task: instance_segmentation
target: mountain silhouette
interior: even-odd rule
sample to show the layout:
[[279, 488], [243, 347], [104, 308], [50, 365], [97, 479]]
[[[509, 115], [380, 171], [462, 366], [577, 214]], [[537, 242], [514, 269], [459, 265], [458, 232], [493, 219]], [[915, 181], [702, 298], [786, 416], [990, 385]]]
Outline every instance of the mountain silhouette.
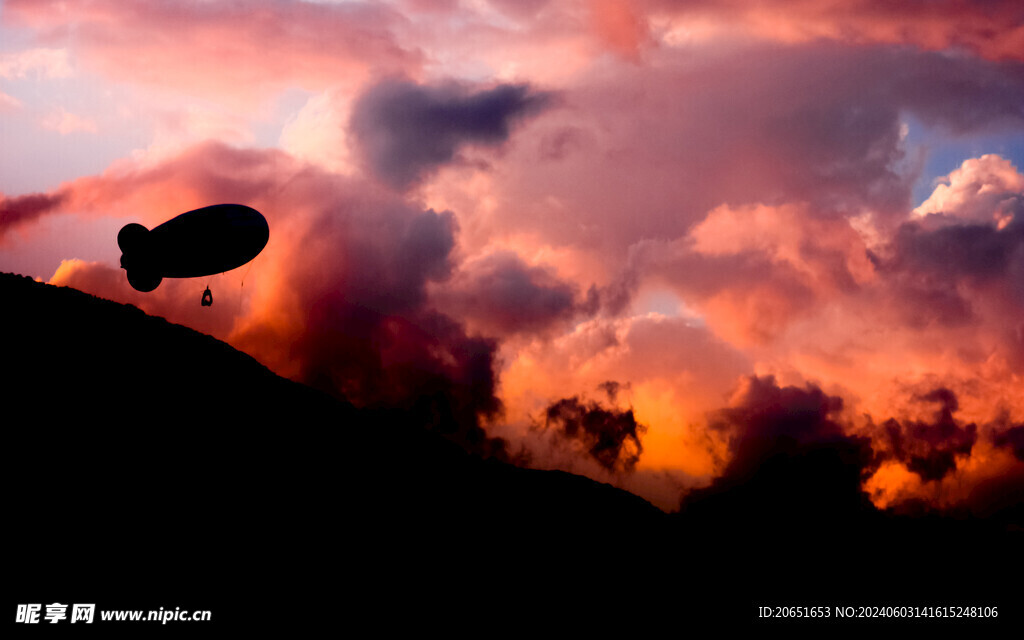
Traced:
[[337, 633], [365, 622], [382, 629], [490, 632], [496, 629], [639, 632], [649, 623], [670, 621], [680, 633], [694, 625], [769, 624], [757, 617], [760, 606], [998, 606], [1003, 617], [973, 623], [991, 625], [1020, 620], [1018, 499], [1006, 518], [941, 517], [930, 512], [897, 515], [872, 508], [858, 488], [864, 452], [852, 439], [806, 446], [782, 441], [755, 449], [759, 458], [688, 497], [679, 513], [666, 514], [635, 495], [573, 474], [526, 469], [472, 455], [399, 409], [363, 409], [279, 376], [223, 342], [124, 305], [16, 275], [0, 274], [5, 459], [10, 602], [93, 602], [105, 609], [210, 609], [214, 617], [204, 629], [220, 634], [241, 629]]
[[[17, 586], [19, 603], [77, 598], [122, 608], [209, 603], [222, 628], [253, 623], [248, 616], [291, 605], [305, 607], [333, 598], [327, 608], [353, 602], [346, 589], [369, 593], [424, 589], [428, 600], [438, 596], [437, 585], [419, 584], [435, 574], [497, 577], [521, 569], [502, 562], [502, 541], [543, 549], [555, 532], [658, 526], [667, 515], [633, 494], [565, 472], [530, 470], [471, 456], [453, 443], [410, 422], [400, 411], [364, 410], [281, 377], [223, 342], [124, 305], [5, 273], [0, 276], [0, 298], [3, 302], [5, 438], [10, 478], [7, 506], [16, 517], [12, 547], [20, 550], [9, 583]], [[305, 614], [287, 614], [287, 625], [297, 624]]]

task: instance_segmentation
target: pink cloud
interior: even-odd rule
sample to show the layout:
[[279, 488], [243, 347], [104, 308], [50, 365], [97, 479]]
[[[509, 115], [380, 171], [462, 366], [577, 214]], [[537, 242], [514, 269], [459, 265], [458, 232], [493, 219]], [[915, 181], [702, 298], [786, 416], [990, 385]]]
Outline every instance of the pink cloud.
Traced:
[[5, 93], [0, 92], [0, 112], [4, 112], [13, 111], [19, 109], [22, 105], [21, 101]]
[[46, 78], [65, 78], [71, 76], [73, 72], [67, 49], [43, 48], [35, 48], [17, 52], [0, 54], [0, 77], [9, 78], [41, 77]]
[[65, 199], [65, 195], [58, 193], [51, 194], [31, 194], [20, 196], [6, 196], [0, 193], [0, 240], [4, 239], [9, 229], [29, 222], [41, 216], [55, 211]]
[[93, 133], [97, 133], [97, 126], [95, 122], [89, 119], [70, 112], [62, 108], [43, 117], [39, 124], [45, 129], [56, 131], [62, 135], [66, 135], [77, 132]]
[[177, 4], [105, 0], [90, 3], [30, 2], [15, 0], [4, 4], [5, 18], [13, 24], [32, 28], [43, 42], [67, 42], [67, 25], [74, 25], [74, 38], [69, 41], [84, 69], [100, 72], [115, 80], [182, 91], [243, 105], [268, 98], [268, 94], [292, 85], [315, 90], [340, 83], [358, 84], [372, 73], [413, 72], [421, 62], [420, 55], [397, 44], [390, 29], [404, 18], [386, 6], [342, 3], [288, 3], [266, 2], [245, 4], [201, 3]]
[[1021, 59], [1024, 48], [1024, 16], [1018, 3], [1012, 0], [977, 3], [961, 0], [916, 0], [894, 3], [883, 0], [862, 0], [854, 2], [822, 2], [814, 0], [776, 0], [754, 3], [737, 0], [701, 0], [694, 2], [675, 0], [654, 0], [641, 3], [651, 16], [667, 15], [684, 26], [691, 20], [708, 29], [708, 23], [717, 26], [719, 35], [727, 37], [741, 33], [788, 43], [797, 43], [828, 39], [859, 45], [870, 44], [907, 44], [931, 51], [955, 48], [965, 48], [981, 56], [994, 60]]
[[[476, 177], [490, 182], [486, 198], [494, 207], [480, 218], [480, 235], [489, 238], [534, 234], [555, 247], [572, 247], [601, 252], [620, 269], [629, 246], [649, 238], [677, 239], [722, 203], [734, 206], [803, 202], [823, 215], [855, 216], [866, 213], [881, 223], [898, 224], [912, 206], [911, 189], [922, 165], [902, 135], [903, 111], [927, 120], [935, 126], [963, 133], [985, 129], [997, 121], [1017, 128], [1023, 124], [1017, 106], [1024, 97], [1024, 87], [1013, 81], [1013, 69], [967, 58], [945, 64], [939, 56], [911, 51], [872, 51], [817, 44], [788, 49], [766, 44], [710, 53], [698, 63], [679, 52], [661, 52], [650, 66], [637, 70], [613, 61], [559, 89], [559, 104], [523, 125], [501, 154], [475, 154], [483, 169], [446, 167], [428, 187], [438, 206], [464, 202], [465, 229], [478, 233], [474, 212], [482, 209]], [[963, 91], [974, 96], [963, 110]]]

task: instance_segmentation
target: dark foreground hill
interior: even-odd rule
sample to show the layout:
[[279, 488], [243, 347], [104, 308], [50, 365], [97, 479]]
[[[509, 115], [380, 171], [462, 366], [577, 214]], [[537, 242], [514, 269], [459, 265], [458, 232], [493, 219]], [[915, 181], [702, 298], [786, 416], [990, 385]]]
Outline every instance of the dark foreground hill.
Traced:
[[[888, 516], [868, 508], [835, 507], [822, 487], [829, 468], [802, 460], [766, 463], [748, 484], [712, 491], [681, 514], [666, 515], [634, 495], [571, 474], [530, 470], [476, 458], [397, 411], [365, 411], [275, 375], [256, 361], [219, 341], [129, 307], [17, 276], [0, 275], [3, 424], [8, 551], [5, 579], [11, 603], [92, 602], [105, 609], [210, 609], [215, 619], [201, 629], [227, 635], [242, 629], [340, 634], [355, 630], [491, 633], [502, 628], [569, 633], [612, 628], [642, 635], [656, 621], [675, 636], [706, 624], [758, 623], [759, 606], [999, 606], [1003, 622], [1020, 617], [1019, 530], [1005, 523]], [[792, 509], [777, 509], [774, 502], [783, 490]], [[193, 633], [201, 628], [179, 624], [174, 630]]]
[[[325, 619], [344, 626], [343, 615], [427, 610], [439, 616], [472, 614], [471, 603], [518, 578], [527, 568], [512, 558], [557, 549], [567, 572], [582, 541], [573, 538], [627, 528], [657, 528], [667, 516], [636, 496], [571, 474], [528, 470], [473, 457], [445, 439], [406, 421], [399, 411], [364, 411], [274, 374], [253, 359], [214, 339], [127, 306], [7, 274], [0, 276], [5, 451], [8, 471], [7, 500], [15, 570], [9, 578], [21, 602], [78, 598], [126, 608], [209, 604], [222, 624], [286, 619], [290, 625]], [[563, 569], [553, 566], [529, 579], [540, 585]]]

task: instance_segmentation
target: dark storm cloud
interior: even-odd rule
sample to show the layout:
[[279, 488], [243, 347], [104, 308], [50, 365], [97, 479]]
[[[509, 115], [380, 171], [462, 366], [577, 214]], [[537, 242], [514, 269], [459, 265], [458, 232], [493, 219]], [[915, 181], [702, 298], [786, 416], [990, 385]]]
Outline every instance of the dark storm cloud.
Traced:
[[1024, 201], [1011, 220], [1002, 230], [991, 224], [955, 224], [929, 230], [919, 223], [908, 223], [901, 226], [895, 240], [896, 252], [894, 267], [930, 273], [943, 278], [969, 278], [978, 282], [990, 281], [1006, 276], [1016, 255], [1024, 249]]
[[[923, 326], [934, 323], [952, 327], [963, 326], [977, 319], [973, 300], [982, 295], [991, 303], [1001, 305], [1003, 314], [1020, 314], [1024, 307], [1024, 208], [1020, 206], [1009, 222], [1001, 229], [994, 224], [968, 223], [941, 216], [930, 216], [922, 221], [904, 223], [898, 230], [892, 243], [882, 256], [872, 255], [873, 263], [888, 276], [893, 286], [893, 295], [898, 298], [900, 312], [911, 326]], [[1006, 351], [1012, 361], [1021, 359], [1011, 330], [1007, 333]]]
[[889, 419], [882, 426], [885, 441], [889, 448], [889, 452], [882, 454], [891, 456], [904, 463], [909, 470], [917, 474], [925, 481], [940, 480], [956, 468], [956, 456], [969, 456], [978, 436], [978, 428], [974, 423], [963, 425], [953, 415], [958, 409], [959, 405], [955, 394], [947, 388], [938, 388], [928, 393], [917, 397], [918, 401], [938, 405], [933, 420], [929, 422]]
[[[613, 408], [607, 408], [595, 401], [581, 401], [577, 396], [554, 402], [545, 409], [544, 428], [553, 430], [559, 437], [582, 444], [588, 455], [609, 471], [633, 471], [643, 451], [641, 439], [647, 427], [636, 422], [632, 409], [623, 411]], [[619, 388], [618, 382], [605, 382], [600, 387], [613, 400]]]
[[997, 446], [1008, 447], [1018, 459], [1024, 461], [1024, 424], [1017, 424], [996, 436], [994, 441]]
[[[960, 133], [1010, 126], [1019, 128], [1024, 122], [1024, 64], [1017, 62], [987, 62], [964, 56], [957, 56], [944, 53], [927, 53], [914, 56], [912, 65], [901, 64], [891, 76], [891, 89], [897, 91], [902, 107], [909, 108], [926, 123], [940, 125]], [[883, 62], [887, 56], [893, 64], [900, 64], [901, 53], [895, 51], [881, 55]]]
[[449, 254], [455, 244], [456, 223], [452, 212], [410, 211], [389, 214], [390, 220], [380, 222], [393, 227], [377, 231], [392, 234], [385, 243], [371, 240], [372, 236], [352, 242], [344, 259], [352, 273], [358, 276], [348, 282], [350, 298], [365, 308], [384, 313], [402, 313], [419, 307], [425, 301], [425, 285], [428, 280], [443, 279], [450, 272]]
[[[401, 421], [443, 433], [474, 452], [504, 456], [504, 441], [487, 437], [481, 422], [499, 414], [502, 405], [496, 396], [495, 341], [469, 336], [461, 323], [426, 306], [426, 284], [449, 277], [451, 252], [455, 244], [456, 226], [451, 212], [425, 211], [356, 184], [331, 184], [323, 196], [328, 200], [316, 208], [304, 238], [293, 247], [295, 258], [282, 266], [292, 290], [284, 292], [303, 312], [300, 332], [289, 336], [291, 358], [300, 364], [299, 380], [342, 395], [358, 406], [382, 411], [382, 425]], [[261, 348], [269, 348], [257, 325], [254, 332], [239, 336], [243, 345], [251, 339]], [[360, 197], [352, 199], [342, 194], [362, 191]]]
[[843, 407], [843, 399], [825, 394], [820, 388], [810, 384], [805, 388], [777, 386], [773, 376], [751, 376], [745, 380], [739, 394], [730, 406], [719, 410], [713, 416], [709, 426], [726, 434], [733, 457], [726, 472], [730, 476], [749, 475], [770, 452], [785, 449], [797, 449], [811, 444], [843, 439], [841, 426], [832, 419]]
[[468, 144], [496, 146], [506, 141], [516, 120], [535, 112], [549, 103], [549, 95], [533, 91], [526, 85], [501, 84], [491, 89], [475, 90], [454, 83], [436, 86], [424, 86], [401, 80], [387, 80], [376, 85], [363, 94], [355, 104], [350, 126], [362, 154], [376, 175], [395, 187], [402, 189], [415, 184], [433, 169], [453, 160], [461, 147]]
[[494, 371], [496, 342], [467, 336], [462, 326], [443, 314], [419, 311], [406, 317], [381, 315], [334, 298], [325, 302], [310, 319], [307, 332], [295, 346], [303, 359], [302, 380], [324, 389], [339, 390], [359, 406], [378, 411], [384, 416], [377, 428], [382, 430], [397, 423], [416, 428], [423, 427], [444, 434], [471, 451], [485, 455], [505, 456], [505, 441], [488, 437], [481, 425], [482, 420], [497, 416], [502, 406], [496, 395], [496, 379]]
[[729, 446], [732, 457], [723, 474], [707, 488], [693, 491], [683, 499], [683, 513], [695, 523], [702, 515], [707, 526], [734, 526], [755, 521], [764, 526], [787, 528], [798, 522], [808, 524], [836, 524], [872, 510], [870, 501], [861, 488], [861, 483], [874, 464], [868, 439], [844, 435], [836, 420], [843, 405], [841, 398], [827, 395], [815, 385], [779, 387], [772, 376], [747, 378], [729, 406], [712, 414], [711, 426], [729, 435]]
[[[709, 487], [692, 491], [681, 500], [682, 520], [695, 530], [706, 529], [741, 542], [753, 532], [757, 535], [805, 536], [812, 532], [848, 535], [859, 527], [873, 527], [883, 522], [864, 489], [864, 482], [886, 460], [896, 460], [926, 480], [940, 480], [955, 470], [958, 457], [969, 457], [981, 431], [988, 434], [995, 446], [1011, 448], [1020, 460], [1023, 424], [963, 424], [954, 417], [960, 405], [954, 392], [941, 387], [915, 397], [916, 402], [935, 408], [931, 419], [923, 421], [889, 419], [880, 426], [868, 425], [869, 437], [849, 434], [840, 422], [841, 398], [830, 396], [814, 385], [779, 387], [772, 377], [748, 377], [728, 406], [712, 414], [709, 425], [728, 434], [731, 458], [723, 473]], [[957, 509], [980, 515], [996, 515], [999, 522], [1020, 521], [1023, 466], [1006, 466], [1006, 473], [985, 479]], [[934, 508], [923, 501], [895, 504], [893, 513], [928, 513]]]
[[446, 289], [438, 294], [438, 299], [445, 309], [450, 309], [460, 317], [472, 319], [476, 325], [489, 334], [504, 335], [541, 332], [580, 313], [591, 314], [597, 311], [598, 297], [596, 288], [591, 288], [586, 295], [581, 296], [575, 284], [561, 279], [552, 269], [542, 265], [528, 265], [516, 252], [500, 251], [463, 265], [461, 272]]

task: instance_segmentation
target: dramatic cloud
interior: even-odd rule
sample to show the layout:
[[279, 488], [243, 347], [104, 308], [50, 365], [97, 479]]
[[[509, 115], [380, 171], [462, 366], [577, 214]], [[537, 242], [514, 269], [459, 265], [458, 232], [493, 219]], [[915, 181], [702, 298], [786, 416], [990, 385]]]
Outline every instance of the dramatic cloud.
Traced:
[[917, 474], [925, 481], [941, 480], [945, 475], [956, 468], [956, 456], [969, 456], [978, 436], [976, 424], [960, 425], [952, 415], [959, 407], [954, 393], [944, 388], [940, 388], [920, 397], [920, 401], [937, 403], [939, 407], [932, 423], [909, 421], [902, 424], [894, 419], [887, 420], [882, 426], [884, 437], [891, 448], [891, 454], [904, 463], [909, 470]]
[[811, 315], [826, 301], [844, 293], [854, 292], [874, 278], [874, 269], [862, 240], [845, 219], [816, 213], [804, 206], [787, 205], [778, 207], [717, 208], [692, 230], [687, 240], [670, 249], [673, 255], [662, 264], [689, 300], [702, 303], [703, 310], [722, 334], [739, 343], [756, 343], [770, 341], [783, 333], [789, 324], [801, 317]]
[[997, 352], [1012, 371], [1024, 372], [1019, 319], [1024, 311], [1024, 187], [1024, 180], [1008, 162], [996, 156], [987, 156], [967, 163], [948, 177], [918, 211], [919, 215], [898, 227], [890, 244], [880, 248], [873, 259], [894, 297], [904, 300], [898, 306], [902, 319], [918, 328], [933, 323], [949, 327], [973, 327], [993, 341]]
[[[577, 396], [560, 400], [551, 404], [544, 413], [544, 428], [553, 430], [559, 437], [580, 443], [587, 454], [609, 471], [633, 471], [643, 452], [641, 438], [647, 427], [636, 422], [632, 409], [621, 411], [614, 408], [607, 408], [595, 401], [581, 401]], [[620, 383], [609, 381], [601, 385], [611, 403], [615, 402]]]
[[1018, 424], [1000, 433], [996, 438], [995, 443], [999, 446], [1009, 447], [1018, 460], [1024, 461], [1024, 424]]
[[[1018, 168], [1024, 131], [1024, 34], [1020, 2], [886, 2], [736, 1], [606, 0], [179, 3], [4, 1], [0, 107], [8, 117], [0, 199], [0, 236], [10, 268], [32, 265], [37, 275], [126, 303], [230, 341], [279, 373], [447, 433], [477, 452], [524, 451], [534, 467], [572, 471], [618, 485], [673, 509], [684, 491], [742, 492], [740, 509], [771, 515], [759, 502], [789, 495], [792, 511], [838, 500], [836, 509], [914, 506], [997, 514], [1022, 476], [1018, 430], [1024, 414], [1024, 178]], [[271, 242], [251, 266], [210, 279], [216, 305], [199, 307], [204, 281], [168, 281], [152, 294], [135, 293], [124, 281], [111, 231], [131, 220], [152, 227], [181, 212], [217, 202], [247, 203], [267, 215]], [[589, 399], [609, 379], [622, 382], [614, 398]]]
[[883, 233], [905, 220], [924, 157], [906, 136], [908, 118], [927, 120], [932, 128], [964, 134], [1024, 128], [1024, 84], [1019, 67], [899, 49], [867, 50], [817, 43], [788, 48], [763, 43], [711, 50], [697, 62], [686, 50], [664, 50], [641, 72], [624, 64], [607, 62], [558, 89], [560, 107], [524, 124], [486, 179], [469, 168], [447, 168], [430, 181], [431, 206], [451, 208], [466, 217], [464, 228], [488, 237], [515, 234], [602, 255], [596, 275], [610, 279], [631, 260], [632, 246], [682, 238], [716, 208], [800, 206], [821, 218], [864, 219]]
[[548, 96], [531, 90], [528, 86], [503, 84], [491, 89], [475, 90], [456, 84], [424, 86], [401, 80], [389, 80], [370, 88], [354, 106], [351, 125], [356, 141], [370, 166], [377, 175], [396, 188], [407, 188], [420, 180], [430, 171], [453, 160], [461, 147], [468, 144], [495, 146], [506, 141], [516, 120], [535, 112], [549, 101]]
[[754, 376], [743, 379], [728, 406], [709, 414], [709, 428], [727, 434], [729, 458], [721, 473], [708, 487], [690, 491], [682, 503], [684, 514], [709, 520], [721, 519], [724, 527], [747, 526], [751, 521], [774, 522], [773, 529], [833, 527], [866, 522], [863, 518], [877, 512], [872, 507], [963, 512], [1013, 519], [1020, 502], [1011, 496], [1021, 491], [1024, 465], [1001, 450], [1014, 448], [1019, 426], [997, 421], [980, 426], [964, 423], [953, 416], [959, 405], [955, 393], [943, 387], [911, 398], [914, 406], [936, 407], [928, 419], [891, 418], [877, 426], [868, 415], [866, 425], [844, 410], [844, 401], [811, 384], [801, 387], [781, 386], [771, 377]]
[[844, 406], [840, 398], [829, 396], [812, 384], [803, 389], [795, 387], [779, 387], [773, 376], [763, 377], [752, 376], [745, 379], [734, 395], [729, 407], [720, 410], [712, 419], [710, 426], [727, 434], [730, 450], [733, 456], [725, 474], [732, 476], [741, 476], [751, 473], [770, 452], [787, 447], [797, 447], [843, 439], [841, 427], [833, 419]]
[[277, 284], [257, 292], [253, 312], [231, 341], [296, 378], [317, 387], [337, 391], [359, 406], [404, 409], [428, 427], [450, 434], [469, 447], [487, 453], [500, 453], [500, 444], [486, 437], [479, 420], [496, 416], [501, 406], [495, 395], [494, 343], [488, 339], [467, 336], [460, 323], [425, 306], [427, 281], [447, 278], [455, 231], [452, 214], [420, 210], [358, 184], [312, 176], [294, 188], [312, 188], [319, 196], [285, 233], [273, 263]]
[[966, 161], [939, 184], [931, 196], [916, 210], [914, 219], [900, 226], [890, 247], [880, 253], [876, 260], [896, 283], [901, 295], [927, 303], [921, 310], [930, 310], [929, 316], [949, 325], [990, 324], [989, 331], [999, 335], [1002, 352], [1012, 370], [1024, 371], [1024, 352], [1021, 348], [1021, 323], [1013, 320], [1024, 312], [1024, 178], [1009, 161], [998, 156], [989, 155]]
[[1007, 278], [1011, 268], [1015, 268], [1024, 244], [1024, 205], [1001, 230], [990, 224], [955, 224], [932, 229], [912, 223], [903, 226], [896, 239], [895, 248], [894, 268], [913, 272], [923, 277], [932, 277], [947, 285], [961, 279], [980, 285]]
[[704, 516], [705, 525], [730, 527], [742, 522], [774, 529], [802, 529], [797, 523], [806, 523], [807, 527], [836, 526], [871, 511], [871, 504], [861, 485], [873, 466], [869, 439], [845, 435], [837, 420], [844, 403], [839, 397], [830, 396], [814, 385], [803, 387], [779, 386], [773, 377], [750, 376], [743, 381], [728, 406], [711, 415], [711, 428], [728, 433], [731, 459], [720, 476], [708, 488], [691, 491], [683, 501], [683, 513], [692, 517]]
[[[461, 323], [427, 306], [426, 284], [449, 277], [457, 227], [452, 213], [421, 209], [368, 184], [319, 171], [278, 152], [239, 150], [212, 143], [192, 149], [169, 161], [66, 184], [59, 191], [70, 202], [93, 211], [117, 210], [129, 204], [149, 213], [145, 223], [165, 209], [178, 212], [211, 202], [247, 202], [265, 214], [271, 227], [271, 241], [250, 267], [243, 267], [220, 279], [167, 281], [152, 294], [140, 294], [129, 287], [120, 270], [98, 263], [67, 262], [50, 282], [71, 285], [101, 296], [125, 302], [225, 338], [280, 373], [348, 399], [359, 406], [400, 411], [407, 421], [445, 433], [473, 450], [489, 455], [504, 455], [504, 442], [487, 436], [480, 424], [498, 415], [502, 404], [495, 394], [494, 341], [467, 335]], [[212, 280], [216, 304], [207, 310], [198, 304], [202, 284]], [[57, 198], [41, 196], [35, 209], [61, 207]], [[180, 200], [168, 204], [166, 193], [179, 193]]]
[[[637, 462], [637, 472], [678, 470], [695, 479], [714, 474], [722, 446], [709, 440], [703, 413], [719, 405], [739, 376], [750, 370], [750, 363], [742, 354], [712, 336], [710, 332], [681, 317], [669, 318], [654, 313], [629, 319], [611, 320], [600, 316], [578, 323], [572, 332], [546, 339], [507, 340], [499, 354], [503, 364], [499, 391], [506, 408], [504, 437], [525, 438], [535, 464], [594, 474], [604, 469], [596, 466], [593, 470], [549, 447], [548, 442], [532, 442], [533, 425], [544, 422], [548, 409], [558, 397], [551, 390], [568, 389], [583, 407], [594, 390], [610, 380], [622, 381], [615, 398], [601, 406], [620, 412], [630, 409], [637, 423], [645, 425], [644, 454]], [[682, 482], [672, 481], [672, 491], [677, 493]], [[622, 478], [607, 480], [624, 484]], [[668, 505], [678, 501], [674, 498], [666, 500]], [[667, 504], [662, 496], [658, 504]]]
[[433, 297], [439, 304], [469, 320], [483, 332], [489, 335], [507, 336], [518, 333], [541, 333], [557, 324], [564, 325], [577, 314], [593, 314], [598, 308], [598, 292], [592, 287], [585, 297], [580, 295], [575, 284], [562, 280], [545, 265], [530, 266], [517, 254], [507, 251], [500, 251], [463, 264], [458, 276]]

